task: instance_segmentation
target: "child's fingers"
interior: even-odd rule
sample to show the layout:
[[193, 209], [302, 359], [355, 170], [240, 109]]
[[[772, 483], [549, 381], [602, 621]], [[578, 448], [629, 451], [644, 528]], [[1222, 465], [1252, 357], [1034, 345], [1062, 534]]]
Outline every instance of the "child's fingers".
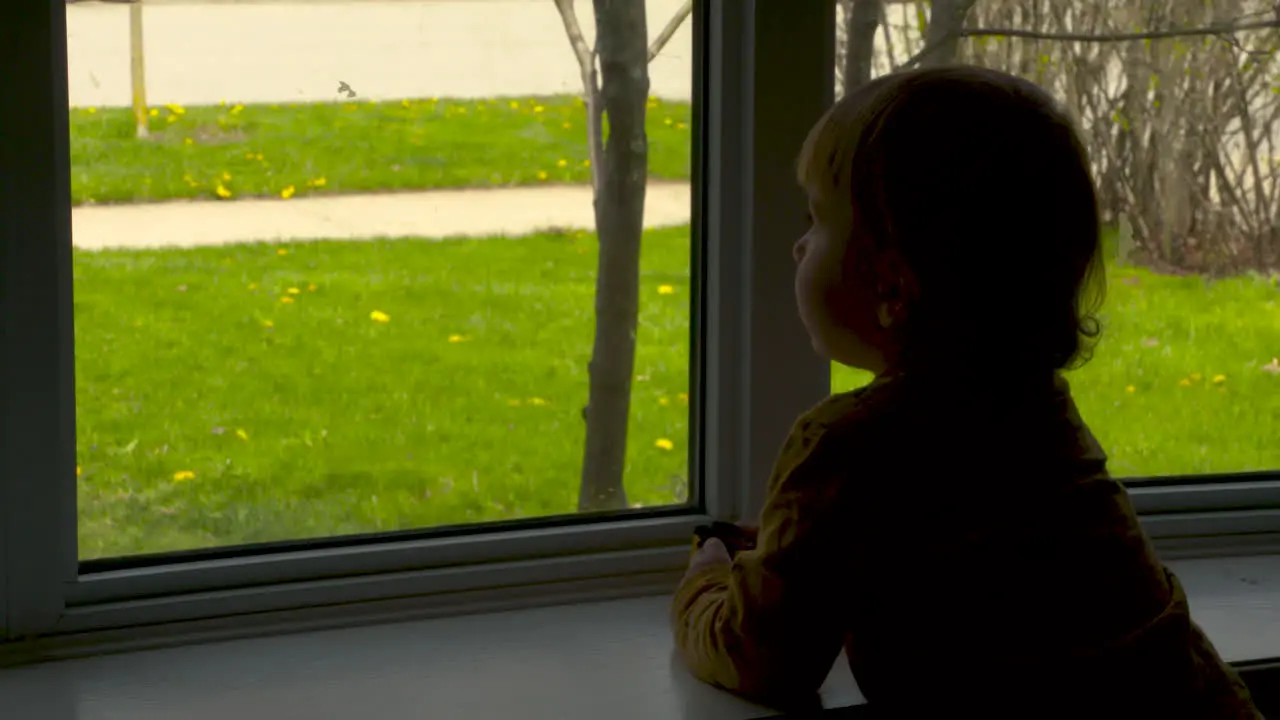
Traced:
[[718, 538], [713, 537], [707, 540], [702, 547], [701, 552], [710, 557], [717, 558], [730, 559], [730, 554], [726, 545]]

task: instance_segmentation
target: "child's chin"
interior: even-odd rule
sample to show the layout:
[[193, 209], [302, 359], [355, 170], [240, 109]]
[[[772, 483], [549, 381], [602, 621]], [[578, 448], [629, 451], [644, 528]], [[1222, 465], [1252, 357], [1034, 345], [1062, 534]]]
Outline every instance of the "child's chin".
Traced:
[[828, 361], [833, 360], [832, 355], [827, 347], [819, 338], [811, 336], [811, 346], [816, 355], [822, 359]]

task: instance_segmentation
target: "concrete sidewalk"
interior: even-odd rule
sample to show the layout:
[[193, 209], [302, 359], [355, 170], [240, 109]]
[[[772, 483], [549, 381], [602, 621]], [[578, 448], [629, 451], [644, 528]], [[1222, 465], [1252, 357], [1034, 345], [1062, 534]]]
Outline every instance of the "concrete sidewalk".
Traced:
[[[550, 187], [447, 190], [399, 193], [336, 195], [294, 199], [254, 199], [219, 201], [196, 201], [73, 207], [73, 245], [80, 249], [187, 247], [261, 241], [276, 242], [307, 239], [364, 239], [376, 237], [418, 236], [431, 238], [525, 234], [547, 228], [595, 228], [590, 186], [554, 186]], [[689, 183], [650, 182], [646, 196], [645, 227], [656, 227], [688, 223], [691, 216], [691, 191]]]
[[[415, 0], [301, 3], [156, 3], [144, 1], [143, 20], [148, 100], [152, 104], [282, 103], [342, 100], [338, 83], [347, 82], [361, 100], [442, 97], [473, 98], [582, 92], [580, 72], [555, 4], [549, 0]], [[66, 8], [69, 99], [71, 106], [128, 106], [131, 101], [129, 5], [91, 2], [72, 4]], [[653, 96], [686, 101], [691, 97], [693, 69], [691, 22], [686, 21], [649, 68]], [[685, 0], [644, 0], [649, 15], [648, 34], [653, 39]], [[594, 26], [591, 1], [576, 3], [579, 20], [590, 42]]]

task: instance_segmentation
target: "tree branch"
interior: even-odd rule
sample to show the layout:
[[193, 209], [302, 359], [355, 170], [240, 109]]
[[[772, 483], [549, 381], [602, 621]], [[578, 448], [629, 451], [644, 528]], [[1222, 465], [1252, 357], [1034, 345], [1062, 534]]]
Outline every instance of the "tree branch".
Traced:
[[648, 50], [648, 61], [652, 62], [660, 53], [673, 36], [685, 19], [691, 15], [693, 4], [692, 0], [687, 0], [684, 4], [672, 17], [650, 46]]
[[[1280, 18], [1247, 22], [1218, 23], [1199, 27], [1189, 27], [1129, 33], [1098, 34], [1078, 33], [1058, 33], [1008, 28], [986, 28], [964, 29], [954, 33], [954, 37], [1007, 37], [1039, 40], [1096, 43], [1107, 43], [1140, 40], [1149, 40], [1205, 36], [1217, 36], [1241, 31], [1280, 28]], [[949, 36], [924, 48], [903, 64], [902, 69], [912, 68], [943, 44]]]
[[585, 73], [588, 68], [594, 67], [594, 56], [591, 48], [586, 41], [574, 9], [574, 0], [554, 0], [565, 28], [568, 39], [582, 71]]

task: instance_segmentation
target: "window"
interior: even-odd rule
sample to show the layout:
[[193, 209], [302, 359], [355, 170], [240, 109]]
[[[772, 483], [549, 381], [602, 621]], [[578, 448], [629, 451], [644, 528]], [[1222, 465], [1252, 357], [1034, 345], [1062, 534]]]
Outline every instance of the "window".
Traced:
[[[488, 5], [284, 6], [151, 6], [144, 3], [113, 7], [69, 6], [67, 20], [75, 319], [78, 543], [81, 560], [566, 516], [575, 512], [687, 507], [690, 496], [690, 321], [700, 280], [692, 276], [691, 212], [693, 32], [680, 2], [654, 3], [648, 36], [632, 11], [611, 19], [648, 71], [647, 84], [626, 85], [615, 58], [601, 55], [602, 76], [586, 90], [570, 31], [588, 48], [596, 35], [593, 15], [571, 4], [519, 3], [499, 15]], [[615, 88], [638, 95], [648, 154], [607, 149], [591, 120]], [[596, 229], [591, 189], [647, 168], [649, 187], [601, 191], [601, 213], [620, 217], [644, 199], [644, 233], [613, 220]], [[310, 57], [325, 48], [318, 64], [274, 61]]]
[[[606, 119], [645, 118], [649, 179], [638, 273], [627, 252], [615, 257], [638, 298], [635, 368], [600, 401], [626, 423], [626, 444], [601, 443], [626, 492], [579, 506], [589, 357], [630, 351], [608, 341], [593, 351], [596, 312], [630, 311], [627, 302], [596, 304], [597, 250], [585, 130], [578, 66], [555, 2], [319, 6], [298, 26], [288, 5], [80, 5], [23, 0], [0, 6], [8, 87], [0, 97], [0, 308], [5, 336], [0, 348], [0, 635], [58, 655], [117, 641], [156, 643], [179, 632], [218, 636], [281, 623], [312, 623], [667, 591], [683, 570], [693, 525], [755, 516], [776, 451], [794, 417], [832, 389], [830, 369], [812, 354], [793, 308], [790, 240], [803, 230], [804, 198], [789, 172], [801, 140], [832, 98], [836, 15], [829, 4], [698, 2], [648, 65], [652, 86]], [[1274, 476], [1207, 476], [1134, 490], [1135, 501], [1164, 546], [1193, 552], [1275, 540], [1280, 509]], [[146, 102], [133, 114], [127, 58], [133, 19], [140, 15]], [[681, 2], [648, 1], [645, 55]], [[634, 16], [600, 58], [607, 77], [613, 52], [639, 51]], [[452, 27], [418, 15], [433, 12], [498, 14]], [[577, 18], [589, 42], [595, 22], [580, 2]], [[487, 37], [499, 15], [509, 35]]]
[[[1268, 3], [1247, 3], [1220, 7], [1177, 0], [1132, 3], [1023, 1], [933, 2], [933, 12], [965, 33], [951, 48], [925, 54], [926, 39], [943, 36], [921, 2], [874, 3], [845, 0], [839, 3], [837, 91], [898, 68], [952, 60], [1015, 73], [1052, 91], [1078, 120], [1093, 163], [1107, 230], [1107, 299], [1101, 315], [1104, 331], [1091, 362], [1067, 374], [1082, 414], [1109, 453], [1111, 471], [1131, 484], [1158, 477], [1272, 471], [1280, 467], [1280, 324], [1280, 248], [1273, 230], [1278, 167], [1269, 149], [1277, 136], [1273, 75], [1280, 66], [1270, 52], [1280, 38], [1273, 25], [1217, 36], [1194, 33], [1198, 27], [1247, 23], [1272, 10]], [[838, 367], [833, 374], [834, 390], [851, 389], [868, 381], [866, 373]], [[1108, 35], [1161, 30], [1171, 37], [1107, 42]], [[1054, 40], [1065, 34], [1095, 38], [1093, 42]], [[1248, 95], [1247, 106], [1234, 99]]]

